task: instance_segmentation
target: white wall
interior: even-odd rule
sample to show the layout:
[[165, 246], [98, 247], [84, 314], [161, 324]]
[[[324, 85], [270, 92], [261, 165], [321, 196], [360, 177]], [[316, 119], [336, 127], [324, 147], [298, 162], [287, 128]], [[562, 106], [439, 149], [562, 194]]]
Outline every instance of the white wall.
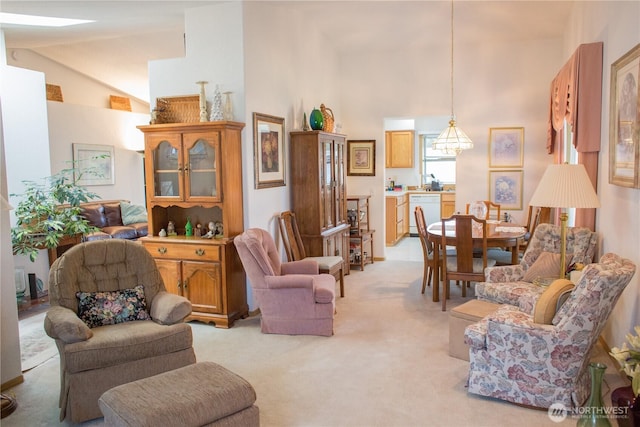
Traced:
[[[185, 95], [198, 93], [197, 80], [208, 81], [207, 96], [210, 107], [216, 83], [222, 91], [233, 91], [234, 120], [247, 123], [242, 135], [243, 165], [244, 229], [254, 227], [267, 229], [278, 237], [276, 215], [290, 208], [290, 170], [288, 151], [290, 130], [301, 128], [303, 112], [310, 113], [311, 109], [325, 103], [336, 115], [340, 114], [337, 60], [318, 31], [296, 25], [300, 20], [283, 4], [276, 2], [234, 2], [188, 10], [186, 18], [187, 57], [177, 59], [150, 62], [150, 80], [152, 105], [156, 97]], [[281, 117], [285, 119], [286, 186], [255, 190], [254, 185], [253, 112]], [[248, 302], [251, 309], [255, 308], [248, 285]], [[322, 66], [318, 66], [316, 60], [322, 51]]]
[[[0, 31], [0, 94], [1, 112], [0, 149], [3, 153], [0, 157], [0, 178], [2, 182], [0, 192], [4, 198], [11, 192], [11, 184], [29, 178], [25, 171], [33, 168], [48, 170], [48, 151], [47, 122], [45, 102], [44, 77], [42, 73], [7, 66], [5, 58], [4, 34]], [[6, 211], [0, 211], [0, 306], [1, 328], [0, 369], [1, 383], [21, 381], [21, 365], [14, 269], [9, 230], [10, 224]], [[34, 153], [44, 153], [44, 159], [34, 156]]]
[[[618, 2], [576, 2], [566, 35], [563, 57], [568, 58], [575, 50], [579, 44], [600, 41], [604, 42], [603, 56], [602, 113], [601, 146], [597, 190], [602, 207], [597, 211], [596, 228], [601, 240], [600, 253], [613, 252], [630, 259], [640, 268], [640, 215], [640, 189], [631, 189], [608, 184], [609, 162], [609, 123], [611, 64], [640, 42], [640, 2]], [[620, 346], [625, 340], [625, 334], [632, 331], [633, 327], [640, 324], [640, 274], [637, 272], [615, 307], [603, 335], [609, 346]]]
[[[525, 220], [528, 200], [533, 192], [546, 164], [553, 160], [545, 152], [546, 123], [550, 82], [562, 62], [562, 46], [560, 40], [541, 40], [525, 43], [519, 42], [485, 45], [456, 46], [454, 86], [454, 109], [459, 125], [474, 141], [474, 148], [460, 154], [457, 163], [456, 210], [463, 210], [465, 203], [482, 195], [488, 198], [488, 136], [490, 127], [525, 127], [525, 180], [522, 211], [512, 211], [515, 221]], [[376, 257], [383, 256], [384, 240], [384, 187], [385, 183], [384, 152], [385, 118], [416, 118], [434, 116], [441, 117], [451, 115], [450, 85], [441, 83], [450, 81], [450, 66], [434, 66], [434, 64], [450, 64], [450, 51], [446, 45], [432, 48], [429, 52], [411, 50], [375, 51], [340, 58], [343, 118], [349, 139], [376, 139], [376, 177], [348, 177], [347, 184], [348, 192], [354, 194], [369, 194], [373, 188], [371, 203], [372, 226], [376, 231], [375, 237]], [[388, 173], [405, 178], [414, 172], [401, 173], [399, 169], [390, 169]]]
[[60, 86], [63, 99], [66, 104], [75, 104], [91, 106], [102, 108], [110, 108], [110, 95], [129, 97], [133, 113], [149, 113], [150, 109], [149, 104], [143, 100], [135, 98], [120, 90], [107, 86], [101, 82], [28, 49], [9, 49], [8, 64], [14, 66], [22, 68], [45, 72], [46, 78], [46, 83]]

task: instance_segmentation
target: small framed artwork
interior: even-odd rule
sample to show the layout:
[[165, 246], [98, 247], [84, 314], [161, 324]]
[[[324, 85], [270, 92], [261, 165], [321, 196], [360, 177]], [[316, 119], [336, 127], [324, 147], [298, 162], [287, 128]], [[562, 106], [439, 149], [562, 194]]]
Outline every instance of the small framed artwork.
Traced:
[[281, 186], [285, 186], [285, 162], [284, 139], [284, 118], [267, 115], [253, 112], [254, 136], [254, 176], [255, 188], [258, 189]]
[[610, 103], [609, 170], [609, 183], [620, 186], [640, 188], [639, 168], [640, 140], [640, 43], [612, 64], [611, 71]]
[[110, 185], [115, 184], [115, 178], [114, 147], [107, 145], [78, 144], [74, 143], [73, 148], [74, 174], [74, 179], [77, 185], [87, 186], [96, 185]]
[[375, 140], [347, 140], [347, 175], [352, 176], [375, 176]]
[[489, 135], [489, 168], [520, 168], [524, 166], [523, 162], [524, 128], [522, 127], [509, 128], [506, 127], [490, 128]]
[[501, 170], [499, 171], [489, 171], [489, 200], [500, 205], [502, 210], [522, 210], [523, 184], [523, 170]]

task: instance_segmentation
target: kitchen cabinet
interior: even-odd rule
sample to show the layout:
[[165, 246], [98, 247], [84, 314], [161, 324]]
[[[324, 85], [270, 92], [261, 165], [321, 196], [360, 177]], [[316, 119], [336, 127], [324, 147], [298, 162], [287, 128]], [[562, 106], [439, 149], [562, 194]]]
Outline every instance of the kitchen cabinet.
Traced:
[[387, 245], [394, 245], [402, 238], [409, 233], [409, 205], [407, 193], [402, 195], [395, 196], [387, 196], [385, 200], [386, 208], [386, 226], [385, 241]]
[[448, 218], [455, 213], [455, 193], [441, 193], [441, 218]]
[[347, 214], [350, 226], [349, 238], [350, 242], [349, 261], [352, 266], [359, 266], [362, 271], [365, 265], [374, 262], [373, 238], [374, 230], [370, 229], [369, 204], [370, 195], [364, 196], [347, 196]]
[[[310, 256], [341, 256], [344, 260], [348, 260], [349, 248], [349, 225], [346, 218], [346, 184], [345, 177], [346, 153], [345, 148], [346, 136], [322, 131], [290, 132], [291, 196], [291, 209], [295, 214], [306, 254]], [[343, 270], [346, 275], [349, 271], [349, 262], [344, 262]]]
[[414, 168], [414, 131], [410, 130], [404, 131], [385, 131], [385, 168]]
[[[234, 321], [249, 315], [246, 299], [246, 277], [232, 239], [243, 231], [242, 157], [241, 134], [244, 124], [235, 122], [202, 122], [152, 125], [137, 127], [145, 134], [145, 181], [147, 192], [149, 235], [139, 240], [155, 259], [168, 291], [189, 298], [194, 309], [188, 319], [212, 323], [221, 328], [231, 327]], [[203, 236], [208, 230], [208, 224], [213, 223], [221, 234], [209, 239], [201, 236], [185, 236], [185, 225], [188, 220], [195, 227], [200, 223]], [[177, 236], [159, 237], [160, 230], [167, 229], [169, 221], [174, 222]]]

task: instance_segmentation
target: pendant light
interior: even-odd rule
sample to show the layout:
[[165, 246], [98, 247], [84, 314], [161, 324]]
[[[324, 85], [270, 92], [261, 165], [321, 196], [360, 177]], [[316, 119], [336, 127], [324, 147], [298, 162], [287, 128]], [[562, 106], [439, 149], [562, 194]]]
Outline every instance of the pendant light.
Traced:
[[451, 87], [451, 118], [449, 122], [449, 126], [443, 131], [432, 144], [432, 148], [443, 152], [446, 154], [452, 154], [457, 155], [464, 150], [473, 148], [473, 143], [467, 135], [461, 129], [456, 126], [453, 104], [454, 95], [454, 84], [453, 82], [454, 76], [454, 6], [452, 0], [451, 3], [451, 79], [450, 83]]

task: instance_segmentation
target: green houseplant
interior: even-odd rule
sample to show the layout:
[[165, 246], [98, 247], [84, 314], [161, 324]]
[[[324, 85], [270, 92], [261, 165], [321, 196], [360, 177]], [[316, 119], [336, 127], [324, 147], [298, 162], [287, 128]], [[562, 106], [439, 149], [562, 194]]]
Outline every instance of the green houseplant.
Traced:
[[32, 262], [36, 260], [39, 250], [56, 248], [62, 239], [66, 236], [84, 235], [96, 231], [95, 227], [91, 226], [87, 220], [82, 217], [80, 204], [98, 198], [97, 194], [75, 183], [85, 174], [97, 175], [95, 171], [88, 169], [80, 171], [75, 167], [71, 167], [51, 176], [44, 178], [41, 183], [33, 181], [22, 181], [26, 188], [22, 194], [11, 194], [20, 199], [15, 210], [16, 220], [16, 226], [11, 229], [13, 255], [20, 254], [28, 256]]

